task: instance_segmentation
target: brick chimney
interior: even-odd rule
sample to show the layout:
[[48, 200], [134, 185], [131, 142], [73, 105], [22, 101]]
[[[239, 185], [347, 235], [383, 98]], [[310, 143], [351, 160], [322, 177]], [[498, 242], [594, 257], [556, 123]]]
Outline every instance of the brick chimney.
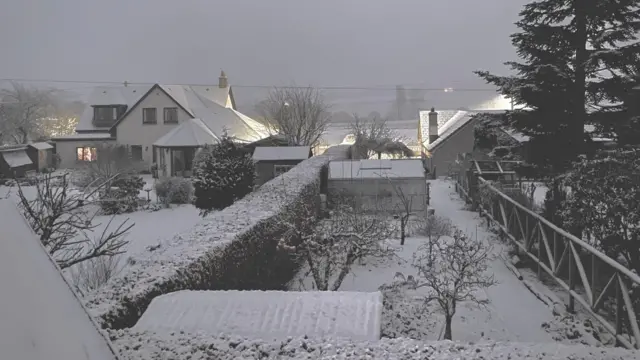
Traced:
[[223, 72], [225, 71], [221, 71], [219, 79], [219, 88], [224, 88], [228, 87], [228, 80], [226, 74]]
[[431, 110], [428, 114], [428, 118], [429, 138], [429, 143], [433, 143], [437, 140], [439, 136], [438, 131], [438, 114], [433, 107]]

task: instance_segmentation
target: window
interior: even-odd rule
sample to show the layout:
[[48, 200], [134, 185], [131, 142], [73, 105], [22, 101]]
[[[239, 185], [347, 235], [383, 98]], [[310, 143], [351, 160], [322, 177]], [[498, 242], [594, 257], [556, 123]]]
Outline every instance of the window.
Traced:
[[116, 108], [114, 107], [94, 107], [94, 117], [96, 121], [112, 121], [116, 119]]
[[285, 173], [294, 167], [294, 165], [274, 165], [274, 176], [276, 177], [281, 175]]
[[80, 162], [89, 162], [96, 161], [97, 159], [97, 149], [94, 147], [78, 147], [76, 148], [77, 156], [76, 160]]
[[177, 110], [179, 110], [175, 107], [170, 108], [166, 107], [168, 108], [164, 108], [164, 123], [178, 123], [178, 114]]
[[156, 114], [157, 116], [156, 108], [143, 108], [143, 124], [155, 124], [157, 123], [157, 119]]
[[133, 160], [136, 161], [142, 161], [143, 159], [142, 150], [142, 146], [140, 145], [132, 145], [131, 147], [130, 145], [132, 161]]

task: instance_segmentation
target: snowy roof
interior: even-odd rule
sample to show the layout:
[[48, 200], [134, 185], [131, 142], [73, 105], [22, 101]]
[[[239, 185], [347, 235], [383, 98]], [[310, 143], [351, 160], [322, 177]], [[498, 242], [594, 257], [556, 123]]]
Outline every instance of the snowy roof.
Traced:
[[[429, 143], [429, 128], [428, 115], [430, 111], [419, 111], [419, 127], [421, 128], [423, 141], [425, 145]], [[438, 123], [439, 133], [442, 134], [441, 127], [443, 126], [453, 117], [460, 111], [458, 110], [435, 110], [438, 114]]]
[[308, 158], [311, 150], [310, 146], [286, 146], [264, 147], [257, 146], [254, 151], [253, 156], [253, 161], [264, 161], [287, 160], [303, 160]]
[[186, 332], [208, 334], [212, 336], [224, 333], [264, 340], [277, 339], [305, 335], [316, 338], [347, 338], [353, 340], [374, 341], [380, 339], [382, 304], [382, 294], [378, 292], [367, 293], [363, 292], [319, 291], [306, 292], [266, 291], [179, 291], [154, 298], [145, 312], [132, 329], [134, 331], [151, 331], [162, 334], [184, 331]]
[[452, 135], [471, 121], [476, 113], [469, 112], [465, 111], [459, 111], [443, 125], [439, 129], [439, 136], [434, 142], [427, 145], [427, 150], [431, 151], [435, 149], [440, 144], [444, 142]]
[[52, 138], [52, 141], [65, 140], [106, 140], [113, 139], [110, 133], [98, 132], [92, 133], [79, 133]]
[[54, 359], [77, 360], [113, 360], [117, 359], [109, 341], [102, 334], [82, 305], [62, 275], [60, 270], [51, 258], [12, 201], [0, 199], [0, 227], [4, 230], [0, 243], [0, 263], [3, 269], [0, 273], [0, 286], [2, 290], [0, 301], [0, 347], [2, 351], [2, 358], [13, 359], [45, 360]]
[[[241, 113], [228, 107], [227, 100], [229, 96], [230, 87], [222, 88], [214, 86], [166, 85], [156, 84], [163, 90], [193, 118], [199, 118], [218, 138], [225, 128], [233, 136], [243, 141], [252, 141], [260, 139], [267, 135], [263, 125]], [[104, 86], [95, 88], [87, 100], [88, 105], [79, 120], [76, 131], [106, 130], [110, 127], [96, 128], [93, 123], [93, 105], [127, 105], [128, 111], [139, 102], [141, 98], [157, 85], [133, 86]]]
[[358, 179], [401, 178], [425, 178], [423, 163], [420, 159], [368, 159], [364, 160], [331, 161], [329, 164], [329, 179], [337, 180]]
[[52, 145], [46, 142], [38, 142], [34, 143], [31, 143], [28, 145], [38, 150], [45, 150], [52, 149], [53, 147]]
[[201, 119], [188, 119], [190, 120], [184, 121], [159, 139], [154, 144], [155, 146], [164, 147], [200, 146], [217, 143], [219, 139], [202, 121]]
[[3, 151], [1, 153], [8, 166], [11, 168], [15, 168], [18, 167], [32, 164], [31, 160], [24, 149], [19, 149], [15, 150]]
[[99, 129], [94, 126], [93, 121], [94, 110], [92, 106], [99, 105], [125, 105], [130, 107], [137, 103], [151, 88], [151, 85], [130, 85], [126, 86], [99, 86], [94, 88], [87, 99], [87, 105], [80, 117], [75, 130], [86, 131]]

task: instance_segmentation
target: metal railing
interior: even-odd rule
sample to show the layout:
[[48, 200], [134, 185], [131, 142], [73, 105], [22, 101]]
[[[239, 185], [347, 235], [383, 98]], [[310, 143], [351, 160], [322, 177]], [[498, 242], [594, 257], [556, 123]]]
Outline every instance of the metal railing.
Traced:
[[[575, 302], [579, 303], [590, 316], [616, 338], [617, 344], [632, 349], [640, 349], [640, 329], [629, 290], [640, 285], [640, 277], [622, 265], [579, 238], [558, 227], [514, 200], [480, 176], [469, 171], [457, 175], [455, 182], [456, 192], [500, 229], [501, 233], [517, 246], [518, 250], [525, 253], [536, 265], [539, 278], [545, 272], [561, 287], [569, 293], [569, 302], [566, 306], [570, 312], [575, 312]], [[484, 199], [480, 199], [479, 188], [482, 188]], [[612, 301], [608, 306], [604, 306], [607, 299]]]

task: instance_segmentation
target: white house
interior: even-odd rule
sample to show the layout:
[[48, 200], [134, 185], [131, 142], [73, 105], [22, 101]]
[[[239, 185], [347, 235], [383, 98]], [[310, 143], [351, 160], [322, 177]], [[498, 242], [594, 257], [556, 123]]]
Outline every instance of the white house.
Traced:
[[[164, 155], [166, 161], [181, 161], [180, 170], [184, 171], [185, 158], [192, 152], [178, 151], [182, 148], [195, 148], [203, 145], [196, 140], [208, 139], [211, 144], [225, 131], [242, 141], [255, 141], [266, 136], [263, 125], [236, 111], [233, 93], [228, 83], [226, 75], [222, 72], [217, 86], [165, 85], [158, 84], [148, 85], [103, 86], [95, 88], [89, 98], [87, 107], [81, 116], [74, 135], [55, 138], [56, 151], [61, 161], [60, 167], [65, 168], [77, 167], [97, 159], [96, 149], [102, 144], [114, 144], [126, 146], [132, 159], [148, 166], [159, 162]], [[176, 132], [182, 134], [189, 131], [204, 131], [206, 136], [191, 136], [192, 142], [184, 143], [190, 138], [181, 136], [180, 143], [181, 147], [172, 147], [170, 139], [165, 138], [159, 145], [164, 150], [156, 150], [155, 145], [161, 138], [182, 126], [189, 127]], [[205, 128], [193, 126], [192, 119], [200, 119], [197, 124]]]

